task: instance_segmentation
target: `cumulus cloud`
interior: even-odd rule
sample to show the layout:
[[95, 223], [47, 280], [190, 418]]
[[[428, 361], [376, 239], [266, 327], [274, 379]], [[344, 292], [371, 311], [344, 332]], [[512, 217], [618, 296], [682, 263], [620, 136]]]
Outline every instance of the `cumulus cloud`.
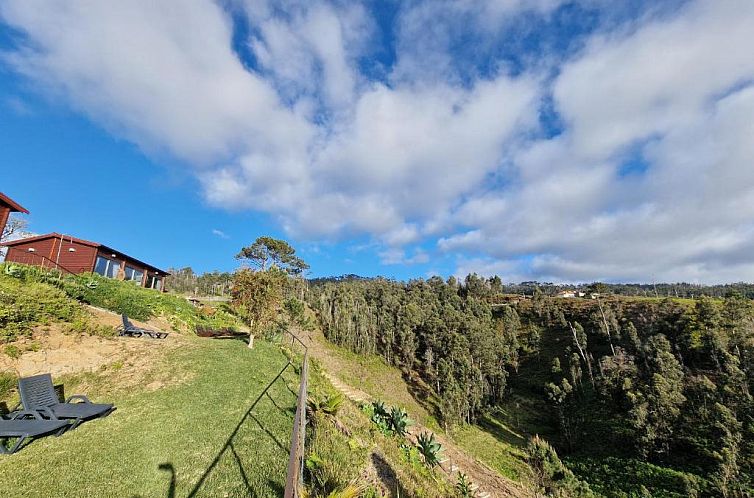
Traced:
[[[566, 127], [562, 136], [533, 143], [517, 155], [518, 181], [508, 189], [469, 200], [456, 213], [457, 221], [472, 228], [441, 239], [440, 246], [447, 251], [478, 251], [501, 259], [524, 254], [536, 255], [518, 269], [534, 276], [567, 279], [736, 281], [754, 278], [751, 253], [754, 248], [751, 219], [754, 209], [754, 169], [747, 166], [754, 158], [751, 137], [754, 63], [740, 48], [754, 43], [754, 5], [727, 1], [692, 3], [677, 16], [644, 24], [629, 32], [595, 37], [579, 57], [564, 65], [553, 85], [554, 100]], [[622, 174], [628, 160], [642, 164], [638, 171]]]
[[[431, 257], [418, 246], [435, 240], [439, 251], [458, 255], [457, 271], [496, 272], [507, 278], [728, 281], [754, 278], [754, 185], [753, 150], [754, 61], [745, 48], [754, 45], [754, 3], [729, 0], [699, 0], [596, 27], [575, 45], [557, 30], [546, 35], [580, 51], [529, 53], [511, 61], [500, 41], [507, 31], [532, 37], [526, 21], [551, 19], [568, 6], [557, 0], [418, 1], [399, 5], [387, 43], [372, 12], [364, 5], [341, 1], [239, 0], [222, 4], [201, 0], [177, 7], [143, 0], [115, 2], [8, 0], [0, 5], [0, 19], [21, 33], [16, 48], [2, 54], [2, 60], [47, 95], [64, 102], [151, 153], [175, 155], [193, 169], [210, 204], [231, 209], [251, 209], [271, 213], [288, 233], [314, 241], [368, 234], [382, 264], [426, 264]], [[245, 40], [236, 40], [241, 19], [248, 27]], [[599, 11], [602, 2], [580, 2]], [[395, 52], [384, 61], [375, 53]]]

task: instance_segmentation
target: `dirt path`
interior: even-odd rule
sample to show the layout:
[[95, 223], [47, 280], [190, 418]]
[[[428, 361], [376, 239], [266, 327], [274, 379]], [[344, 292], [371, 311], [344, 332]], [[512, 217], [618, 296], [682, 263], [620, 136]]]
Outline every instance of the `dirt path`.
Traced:
[[[529, 491], [502, 476], [483, 463], [469, 455], [446, 437], [435, 432], [436, 439], [442, 444], [442, 457], [440, 467], [451, 483], [456, 483], [458, 473], [463, 473], [471, 480], [478, 498], [505, 497], [527, 497], [532, 496]], [[320, 331], [304, 333], [300, 336], [308, 346], [310, 355], [321, 363], [324, 368], [324, 374], [334, 387], [355, 403], [371, 402], [375, 399], [367, 393], [351, 386], [334, 375], [332, 371], [341, 369], [332, 367], [344, 361], [334, 357], [324, 345], [325, 340]], [[415, 442], [416, 436], [423, 432], [434, 432], [415, 421], [409, 430], [410, 438]]]

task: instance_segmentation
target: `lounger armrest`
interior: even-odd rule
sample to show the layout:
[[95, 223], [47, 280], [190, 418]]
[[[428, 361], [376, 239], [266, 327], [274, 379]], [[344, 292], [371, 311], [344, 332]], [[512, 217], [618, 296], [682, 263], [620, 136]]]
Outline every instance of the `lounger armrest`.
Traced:
[[44, 420], [40, 413], [34, 410], [24, 410], [22, 411], [15, 412], [11, 414], [11, 420], [20, 420], [29, 417], [33, 418], [37, 420]]
[[35, 411], [39, 414], [43, 415], [49, 419], [52, 420], [59, 420], [58, 418], [49, 407], [38, 407], [33, 410]]
[[86, 395], [71, 395], [66, 401], [66, 403], [70, 403], [72, 400], [77, 399], [81, 400], [83, 403], [87, 403], [91, 404], [91, 402]]

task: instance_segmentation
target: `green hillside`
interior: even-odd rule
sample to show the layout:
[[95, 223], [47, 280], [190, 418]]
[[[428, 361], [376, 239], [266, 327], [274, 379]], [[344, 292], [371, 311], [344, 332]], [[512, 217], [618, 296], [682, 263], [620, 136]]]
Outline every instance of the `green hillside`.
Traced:
[[[529, 299], [498, 295], [488, 282], [472, 274], [464, 282], [436, 277], [404, 283], [379, 279], [319, 283], [311, 288], [307, 299], [318, 316], [327, 340], [353, 353], [337, 353], [352, 366], [353, 380], [375, 395], [390, 399], [391, 393], [408, 390], [430, 420], [453, 436], [458, 444], [501, 473], [550, 496], [632, 496], [750, 496], [754, 491], [754, 369], [754, 304], [735, 291], [723, 299], [667, 299], [603, 296], [599, 299], [548, 298], [540, 293]], [[374, 381], [384, 367], [395, 370], [392, 382]], [[545, 440], [557, 450], [563, 465]]]
[[143, 373], [137, 385], [121, 386], [120, 379], [129, 374], [127, 365], [114, 365], [95, 373], [66, 376], [54, 380], [64, 384], [66, 393], [86, 392], [93, 401], [114, 402], [118, 409], [107, 418], [88, 422], [58, 438], [48, 437], [34, 442], [16, 454], [0, 460], [0, 489], [9, 496], [24, 497], [51, 496], [90, 497], [148, 496], [280, 496], [284, 483], [298, 378], [291, 367], [271, 388], [268, 396], [257, 399], [269, 383], [287, 363], [287, 358], [276, 345], [260, 341], [252, 351], [239, 341], [214, 341], [186, 337], [179, 346], [163, 356], [153, 369]]

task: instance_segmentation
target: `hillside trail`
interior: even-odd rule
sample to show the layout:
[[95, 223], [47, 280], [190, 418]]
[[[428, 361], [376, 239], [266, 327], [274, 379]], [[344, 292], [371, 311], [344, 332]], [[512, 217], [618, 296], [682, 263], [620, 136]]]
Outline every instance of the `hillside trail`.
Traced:
[[[434, 433], [436, 439], [442, 446], [440, 468], [451, 483], [457, 482], [458, 474], [463, 472], [473, 484], [472, 487], [477, 498], [529, 497], [534, 496], [529, 490], [506, 478], [475, 458], [468, 454], [447, 437], [434, 431], [415, 421], [409, 429], [409, 437], [414, 443], [417, 436], [423, 432]], [[365, 392], [350, 385], [345, 381], [337, 377], [333, 372], [342, 370], [335, 365], [347, 361], [334, 356], [325, 346], [326, 340], [320, 330], [309, 332], [299, 332], [299, 336], [308, 348], [310, 356], [318, 361], [323, 369], [323, 373], [333, 386], [350, 400], [357, 404], [373, 402], [375, 398]]]

